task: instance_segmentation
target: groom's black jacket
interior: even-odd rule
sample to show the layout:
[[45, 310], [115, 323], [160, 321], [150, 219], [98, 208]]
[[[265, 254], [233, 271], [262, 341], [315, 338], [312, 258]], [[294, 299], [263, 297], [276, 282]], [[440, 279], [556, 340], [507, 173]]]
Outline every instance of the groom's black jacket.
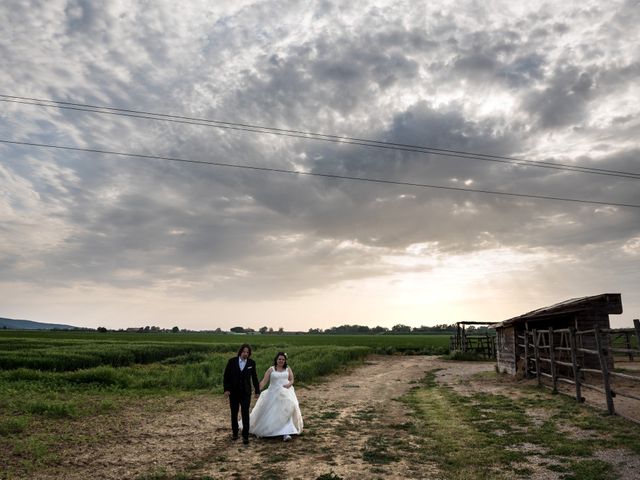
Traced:
[[260, 393], [259, 381], [257, 375], [255, 362], [251, 359], [247, 359], [247, 360], [244, 370], [240, 370], [239, 363], [239, 357], [234, 357], [228, 361], [225, 369], [223, 382], [224, 386], [224, 391], [229, 391], [233, 394], [251, 394], [251, 382], [253, 384], [256, 394]]

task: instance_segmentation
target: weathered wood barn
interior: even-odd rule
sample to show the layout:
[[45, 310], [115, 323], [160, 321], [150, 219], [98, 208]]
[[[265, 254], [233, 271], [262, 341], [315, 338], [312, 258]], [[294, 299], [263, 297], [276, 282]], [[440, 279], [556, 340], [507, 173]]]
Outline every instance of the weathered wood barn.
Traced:
[[[536, 342], [542, 349], [551, 345], [559, 346], [563, 350], [569, 351], [569, 336], [561, 333], [548, 333], [558, 329], [572, 329], [580, 331], [589, 331], [595, 328], [610, 328], [609, 314], [622, 314], [621, 293], [607, 293], [598, 295], [572, 299], [553, 305], [535, 310], [493, 325], [496, 331], [496, 357], [499, 370], [512, 374], [526, 374], [526, 369], [530, 368], [531, 356], [531, 343]], [[596, 348], [594, 336], [583, 335], [580, 339], [582, 348]], [[585, 368], [592, 364], [597, 367], [598, 357], [588, 356], [579, 361]], [[544, 331], [546, 336], [533, 334], [537, 331]], [[546, 366], [541, 363], [540, 368], [544, 371]]]

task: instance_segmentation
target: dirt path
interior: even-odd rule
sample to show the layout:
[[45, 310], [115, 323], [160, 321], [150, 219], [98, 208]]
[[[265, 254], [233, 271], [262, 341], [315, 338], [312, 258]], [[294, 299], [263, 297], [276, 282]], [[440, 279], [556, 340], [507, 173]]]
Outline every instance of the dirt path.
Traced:
[[252, 439], [248, 448], [230, 438], [228, 403], [221, 394], [145, 399], [143, 412], [139, 406], [131, 406], [116, 415], [95, 417], [86, 425], [76, 425], [97, 438], [95, 442], [83, 442], [82, 446], [67, 445], [61, 453], [62, 464], [47, 474], [36, 478], [79, 480], [91, 478], [122, 480], [164, 472], [170, 474], [187, 471], [196, 476], [209, 476], [213, 478], [314, 479], [331, 472], [343, 478], [440, 479], [437, 467], [417, 460], [417, 441], [406, 428], [410, 413], [403, 403], [396, 401], [430, 370], [438, 369], [437, 380], [463, 394], [480, 391], [518, 396], [518, 383], [508, 380], [503, 384], [471, 378], [474, 373], [493, 371], [494, 363], [446, 362], [435, 357], [415, 356], [372, 356], [364, 365], [352, 368], [343, 374], [326, 377], [322, 383], [297, 390], [305, 423], [304, 433], [285, 445], [280, 439]]
[[[70, 480], [93, 478], [121, 480], [163, 471], [173, 473], [187, 470], [197, 475], [219, 478], [270, 478], [313, 479], [332, 472], [346, 479], [355, 478], [438, 478], [435, 467], [420, 465], [420, 472], [411, 463], [413, 440], [402, 424], [407, 421], [408, 410], [397, 399], [403, 395], [433, 367], [436, 357], [412, 356], [374, 356], [363, 365], [352, 369], [342, 375], [330, 375], [322, 383], [296, 390], [305, 422], [304, 434], [285, 444], [279, 439], [252, 439], [248, 448], [230, 438], [228, 403], [222, 395], [204, 395], [183, 399], [167, 398], [145, 403], [147, 411], [132, 407], [117, 415], [100, 418], [77, 428], [100, 432], [100, 441], [79, 446], [70, 445], [61, 453], [62, 465], [40, 479], [64, 478]], [[386, 456], [397, 455], [390, 464], [385, 464]], [[393, 453], [402, 448], [402, 457]]]

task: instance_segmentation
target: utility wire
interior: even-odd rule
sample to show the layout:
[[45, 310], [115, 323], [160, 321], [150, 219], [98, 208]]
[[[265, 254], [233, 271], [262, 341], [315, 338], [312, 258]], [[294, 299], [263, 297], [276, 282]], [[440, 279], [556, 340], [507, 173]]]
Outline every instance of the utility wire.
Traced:
[[16, 141], [0, 139], [0, 143], [22, 146], [38, 147], [70, 151], [83, 152], [148, 159], [213, 166], [243, 169], [257, 171], [318, 177], [384, 184], [467, 192], [509, 196], [516, 197], [550, 200], [588, 204], [635, 208], [640, 208], [640, 204], [632, 204], [597, 201], [540, 195], [514, 193], [486, 190], [445, 186], [399, 181], [323, 173], [301, 171], [218, 162], [195, 160], [181, 158], [120, 152], [108, 150], [62, 146], [58, 145]]
[[43, 99], [0, 94], [0, 101], [4, 102], [88, 112], [186, 124], [282, 136], [378, 148], [467, 159], [502, 163], [592, 174], [634, 179], [640, 179], [640, 173], [629, 172], [541, 161], [527, 160], [504, 156], [484, 154], [399, 143], [388, 142], [352, 137], [302, 131], [255, 125], [150, 112]]

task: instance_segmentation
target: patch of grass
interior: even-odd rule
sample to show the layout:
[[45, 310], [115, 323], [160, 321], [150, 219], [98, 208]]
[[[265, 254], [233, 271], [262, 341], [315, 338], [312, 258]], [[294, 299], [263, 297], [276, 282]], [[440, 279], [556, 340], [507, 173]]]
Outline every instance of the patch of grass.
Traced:
[[37, 467], [47, 466], [51, 464], [56, 463], [59, 459], [58, 455], [51, 450], [52, 445], [56, 442], [53, 439], [42, 436], [36, 436], [23, 439], [18, 439], [14, 444], [14, 453], [18, 455], [23, 459], [22, 466], [27, 472]]
[[0, 436], [7, 436], [16, 434], [20, 433], [24, 431], [28, 423], [27, 419], [23, 417], [16, 417], [14, 418], [8, 418], [0, 420]]
[[398, 460], [398, 456], [389, 451], [389, 440], [383, 436], [379, 435], [377, 436], [371, 437], [367, 440], [363, 449], [362, 457], [366, 462], [374, 464], [387, 464]]
[[405, 423], [392, 424], [391, 427], [392, 428], [399, 430], [406, 431], [410, 431], [415, 426], [410, 422], [403, 422]]
[[106, 399], [102, 399], [98, 405], [98, 411], [101, 413], [107, 413], [112, 412], [117, 409], [116, 404], [113, 400]]
[[325, 420], [330, 419], [334, 419], [339, 417], [340, 413], [341, 412], [333, 410], [329, 410], [321, 413], [319, 417], [320, 419]]
[[[626, 448], [636, 451], [640, 448], [640, 426], [616, 417], [606, 416], [586, 406], [578, 404], [568, 397], [543, 395], [535, 389], [520, 389], [518, 398], [480, 393], [467, 396], [458, 395], [451, 388], [436, 384], [434, 372], [430, 372], [423, 380], [422, 387], [413, 390], [403, 398], [415, 412], [416, 416], [411, 432], [420, 438], [422, 455], [426, 460], [436, 463], [448, 479], [507, 479], [513, 477], [514, 473], [526, 475], [526, 456], [542, 452], [555, 462], [545, 468], [565, 474], [562, 478], [593, 480], [612, 478], [611, 465], [592, 457], [605, 441], [609, 448]], [[531, 410], [545, 410], [544, 420], [534, 422], [526, 413]], [[587, 430], [589, 435], [581, 436], [566, 432]], [[520, 450], [517, 445], [534, 445]]]
[[316, 480], [343, 480], [343, 477], [341, 477], [333, 472], [333, 470], [332, 470], [328, 473], [326, 473], [321, 475], [316, 478]]
[[214, 480], [213, 477], [207, 476], [193, 476], [187, 473], [181, 472], [176, 473], [172, 474], [168, 474], [164, 468], [160, 468], [148, 473], [143, 474], [136, 477], [135, 476], [135, 480]]
[[71, 403], [52, 400], [36, 400], [26, 404], [25, 409], [26, 412], [53, 418], [71, 418], [77, 416], [77, 409], [75, 405]]
[[573, 461], [570, 463], [569, 470], [571, 473], [565, 476], [563, 480], [611, 480], [617, 477], [613, 474], [611, 465], [603, 461], [595, 459], [588, 459], [590, 460]]
[[266, 480], [280, 480], [286, 478], [284, 470], [280, 468], [268, 467], [261, 470], [260, 473], [260, 478]]
[[[613, 434], [613, 440], [619, 445], [629, 449], [635, 453], [640, 455], [640, 439], [634, 430], [632, 429], [638, 426], [630, 423], [632, 422], [627, 422], [621, 425], [617, 425], [617, 427]], [[620, 419], [622, 423], [625, 419]]]
[[367, 408], [362, 410], [358, 411], [354, 414], [354, 418], [359, 419], [357, 420], [369, 421], [374, 420], [376, 411], [372, 408]]
[[514, 467], [513, 472], [518, 475], [526, 478], [530, 478], [533, 474], [533, 470], [529, 468], [525, 467], [526, 468], [515, 468]]
[[447, 360], [464, 361], [488, 361], [489, 359], [475, 352], [464, 352], [455, 350], [444, 356], [442, 358]]

